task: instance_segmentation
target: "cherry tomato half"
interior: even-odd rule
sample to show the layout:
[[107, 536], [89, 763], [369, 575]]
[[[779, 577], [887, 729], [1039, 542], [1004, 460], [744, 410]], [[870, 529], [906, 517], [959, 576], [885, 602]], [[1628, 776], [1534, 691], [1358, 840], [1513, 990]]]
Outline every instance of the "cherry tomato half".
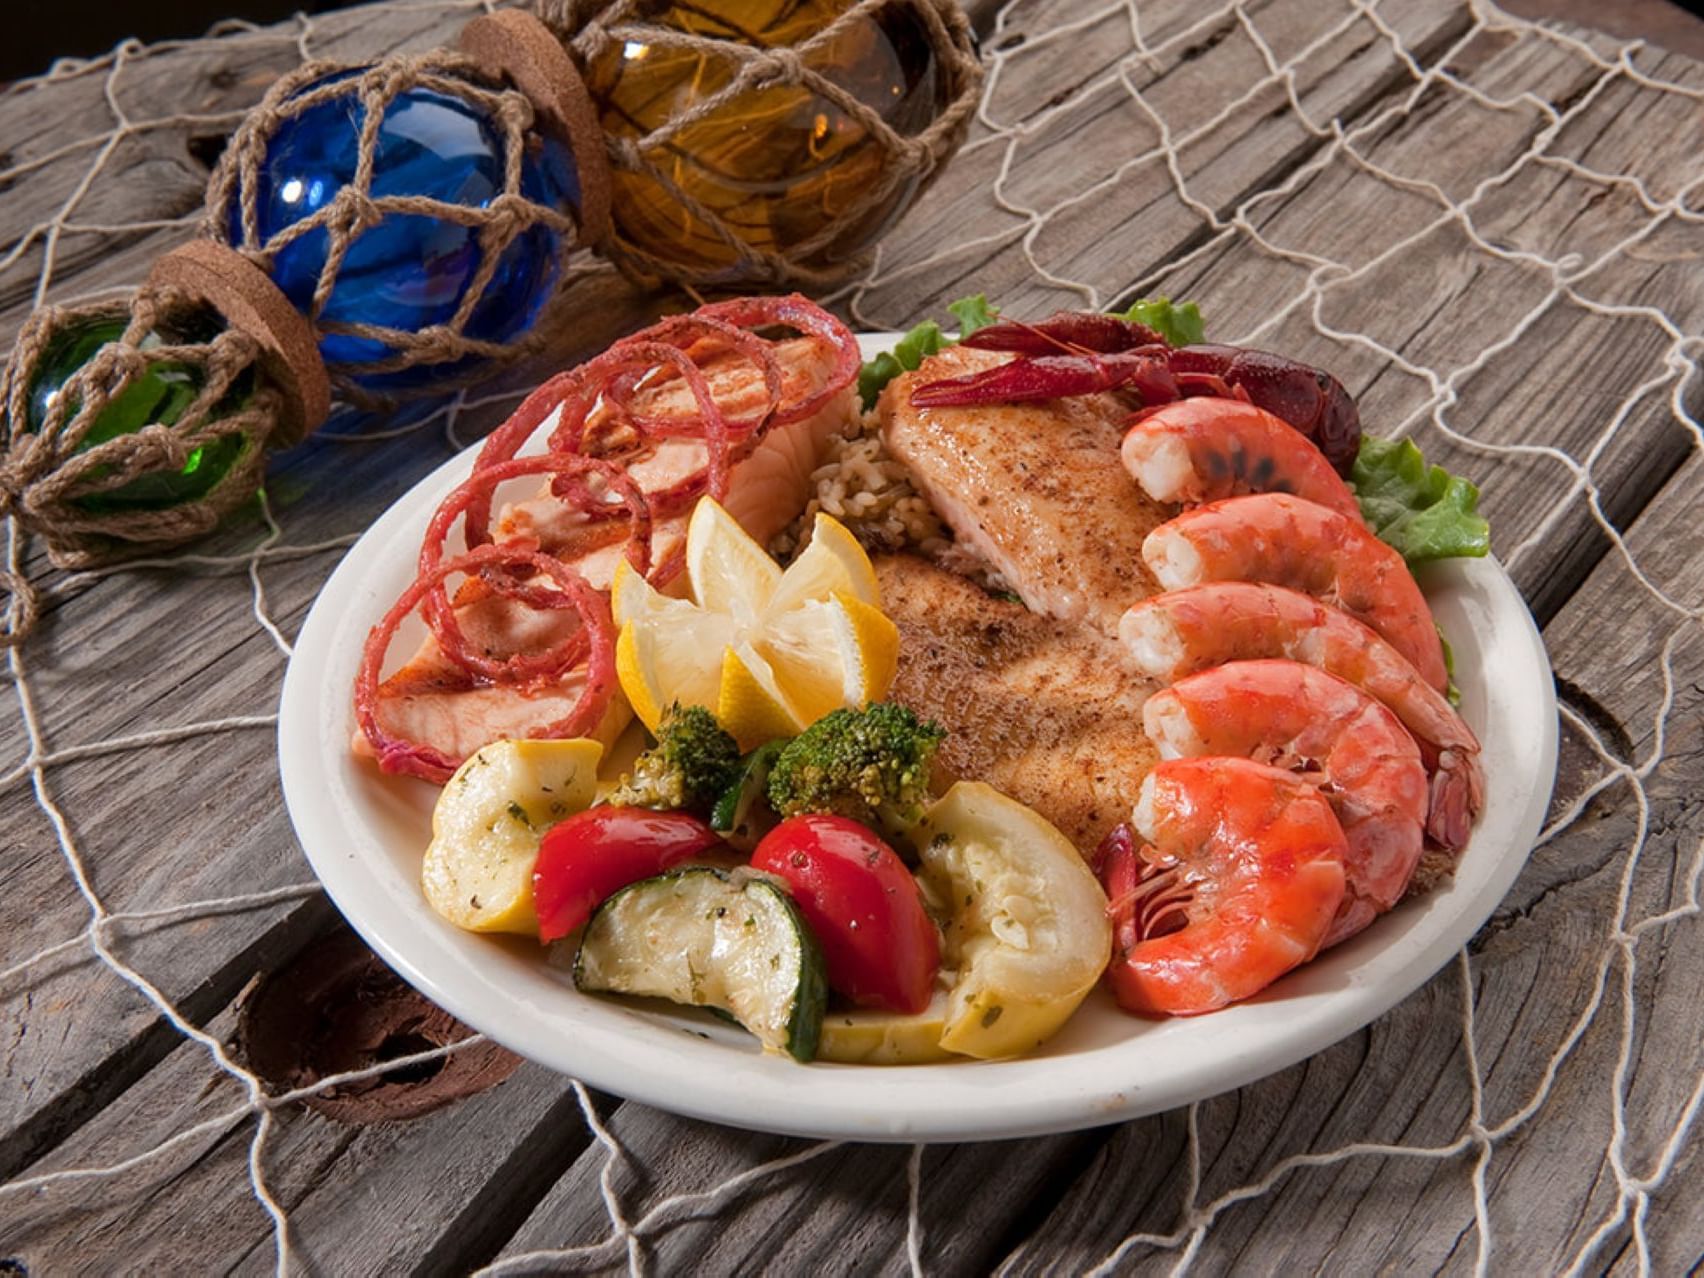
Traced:
[[683, 860], [719, 845], [723, 841], [705, 822], [685, 812], [626, 807], [597, 806], [575, 814], [554, 825], [543, 837], [534, 874], [534, 893], [541, 942], [555, 941], [583, 924], [597, 905], [623, 887], [660, 873]]
[[894, 851], [865, 825], [836, 815], [803, 815], [786, 820], [764, 837], [753, 854], [752, 867], [783, 878], [822, 947], [830, 986], [857, 1003], [911, 1013], [920, 1012], [928, 1005], [939, 964], [939, 936], [924, 910], [916, 882]]

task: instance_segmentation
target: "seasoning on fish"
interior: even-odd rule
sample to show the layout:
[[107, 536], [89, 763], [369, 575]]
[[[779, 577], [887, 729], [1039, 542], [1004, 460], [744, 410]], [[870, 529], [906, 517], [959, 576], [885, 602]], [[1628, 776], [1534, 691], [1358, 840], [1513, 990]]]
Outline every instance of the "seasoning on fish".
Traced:
[[925, 361], [918, 371], [898, 377], [884, 392], [879, 408], [888, 449], [910, 467], [917, 485], [963, 545], [988, 563], [1031, 610], [1068, 622], [1085, 621], [1112, 637], [1125, 608], [1159, 589], [1141, 554], [1143, 537], [1171, 513], [1137, 489], [1122, 465], [1118, 449], [1130, 407], [1111, 395], [1089, 395], [1034, 403], [919, 409], [910, 403], [913, 386], [950, 374], [995, 366], [1008, 356], [955, 346]]

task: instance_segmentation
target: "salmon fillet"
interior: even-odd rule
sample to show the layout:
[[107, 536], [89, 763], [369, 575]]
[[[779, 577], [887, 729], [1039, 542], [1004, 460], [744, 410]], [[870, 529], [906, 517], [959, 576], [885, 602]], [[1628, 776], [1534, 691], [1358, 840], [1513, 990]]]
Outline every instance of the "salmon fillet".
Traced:
[[[853, 388], [848, 387], [812, 418], [767, 432], [753, 453], [732, 468], [725, 508], [757, 540], [764, 545], [796, 516], [807, 500], [810, 478], [832, 436], [846, 431], [853, 418]], [[579, 564], [593, 585], [607, 586], [625, 533], [622, 520], [588, 523], [582, 513], [554, 497], [546, 479], [532, 496], [504, 507], [496, 522], [498, 541], [532, 540], [548, 553]], [[587, 451], [625, 465], [630, 477], [644, 493], [660, 493], [700, 471], [709, 459], [704, 443], [690, 438], [667, 439], [643, 446], [601, 411], [590, 418]], [[761, 411], [767, 399], [763, 384], [747, 362], [729, 353], [703, 359], [701, 369], [717, 403], [729, 418], [747, 417]], [[798, 402], [813, 393], [834, 369], [834, 355], [812, 338], [797, 338], [775, 343], [771, 349], [781, 372], [783, 402]], [[636, 407], [645, 414], [685, 417], [693, 412], [692, 398], [678, 378], [669, 377], [640, 395]], [[654, 559], [663, 559], [684, 535], [689, 512], [657, 523], [654, 529]], [[598, 547], [610, 548], [610, 554], [589, 558]]]
[[952, 346], [888, 385], [879, 403], [881, 430], [889, 451], [909, 467], [915, 484], [955, 534], [958, 544], [983, 560], [1035, 611], [1065, 621], [1084, 621], [1112, 637], [1127, 606], [1160, 590], [1139, 554], [1143, 537], [1174, 512], [1144, 496], [1124, 469], [1118, 452], [1129, 408], [1109, 393], [1013, 405], [920, 409], [910, 405], [911, 390], [925, 382], [987, 369], [1011, 358], [1005, 354]]
[[1047, 816], [1086, 856], [1115, 825], [1129, 818], [1143, 779], [1158, 757], [1142, 730], [1141, 705], [1158, 686], [1124, 670], [1116, 644], [1091, 627], [1058, 621], [991, 596], [969, 581], [916, 556], [900, 554], [874, 557], [884, 608], [900, 630], [899, 668], [889, 695], [948, 730], [937, 759], [948, 777], [983, 780]]
[[[491, 741], [526, 736], [532, 729], [566, 717], [578, 695], [583, 676], [574, 670], [556, 682], [536, 689], [486, 685], [447, 659], [430, 633], [408, 660], [379, 686], [376, 713], [381, 727], [394, 735], [433, 746], [451, 757], [464, 758]], [[853, 390], [849, 387], [811, 418], [770, 431], [731, 471], [726, 508], [761, 545], [778, 533], [805, 505], [811, 476], [834, 434], [843, 433], [852, 420]], [[496, 519], [497, 540], [530, 542], [574, 565], [594, 587], [607, 590], [622, 552], [626, 529], [620, 519], [594, 523], [552, 495], [547, 477], [532, 495], [504, 506]], [[481, 581], [469, 579], [456, 594], [456, 614], [470, 645], [494, 657], [539, 650], [561, 643], [580, 625], [573, 612], [540, 612], [493, 593]], [[642, 446], [605, 414], [589, 423], [587, 451], [629, 463], [629, 472], [644, 492], [660, 492], [695, 473], [705, 462], [704, 444], [679, 438]], [[773, 351], [781, 370], [784, 402], [804, 399], [833, 372], [834, 354], [812, 338], [776, 342]], [[713, 356], [703, 363], [706, 379], [727, 416], [739, 417], [762, 410], [766, 391], [749, 364], [733, 356]], [[661, 416], [689, 413], [691, 399], [677, 379], [666, 379], [636, 401], [639, 411]], [[653, 562], [662, 560], [685, 539], [686, 513], [657, 522], [653, 530]], [[619, 692], [595, 735], [608, 747], [632, 716]], [[358, 728], [351, 743], [356, 755], [371, 758], [372, 748]]]

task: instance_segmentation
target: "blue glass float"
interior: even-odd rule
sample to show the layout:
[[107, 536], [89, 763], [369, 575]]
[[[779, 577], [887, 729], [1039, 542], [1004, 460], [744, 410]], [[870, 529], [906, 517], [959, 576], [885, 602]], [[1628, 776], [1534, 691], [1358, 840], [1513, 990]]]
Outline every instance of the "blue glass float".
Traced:
[[[319, 320], [382, 326], [412, 333], [451, 320], [480, 267], [480, 229], [426, 215], [391, 213], [352, 240]], [[423, 196], [476, 208], [488, 206], [504, 189], [504, 136], [474, 103], [418, 86], [400, 93], [388, 104], [378, 132], [370, 196]], [[231, 244], [258, 248], [278, 233], [330, 203], [355, 175], [365, 113], [354, 70], [333, 77], [350, 80], [349, 91], [281, 120], [257, 175], [258, 242], [243, 242], [239, 188], [228, 211]], [[462, 332], [469, 337], [501, 344], [529, 329], [556, 286], [562, 246], [552, 228], [534, 224], [510, 242]], [[362, 369], [398, 353], [381, 340], [331, 333], [321, 336], [320, 351], [332, 370], [375, 392], [416, 388], [468, 370], [478, 357], [383, 372]], [[568, 147], [536, 132], [529, 134], [521, 168], [521, 194], [564, 213], [578, 205], [578, 177]], [[319, 226], [278, 251], [270, 274], [281, 290], [304, 314], [309, 310], [331, 243], [327, 229]]]

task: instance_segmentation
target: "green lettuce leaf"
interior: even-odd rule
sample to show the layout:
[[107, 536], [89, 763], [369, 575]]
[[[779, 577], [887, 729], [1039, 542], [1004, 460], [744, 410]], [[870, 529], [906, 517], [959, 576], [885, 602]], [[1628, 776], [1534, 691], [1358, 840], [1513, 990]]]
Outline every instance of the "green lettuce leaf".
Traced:
[[1167, 298], [1162, 297], [1154, 299], [1139, 299], [1125, 311], [1120, 313], [1120, 318], [1145, 325], [1159, 333], [1170, 346], [1177, 347], [1198, 344], [1204, 342], [1204, 324], [1197, 304], [1193, 302], [1174, 304]]
[[863, 408], [867, 410], [873, 406], [882, 388], [902, 372], [915, 370], [927, 356], [937, 353], [945, 343], [943, 332], [935, 321], [929, 320], [916, 325], [900, 338], [891, 351], [881, 353], [863, 365], [859, 373], [858, 388]]
[[1378, 536], [1397, 549], [1411, 566], [1434, 560], [1459, 556], [1484, 557], [1490, 549], [1489, 523], [1477, 513], [1478, 488], [1469, 481], [1428, 463], [1411, 439], [1392, 440], [1363, 436], [1352, 474], [1352, 484], [1365, 519]]
[[[897, 342], [891, 352], [884, 352], [863, 364], [858, 381], [858, 389], [863, 409], [867, 411], [873, 406], [881, 390], [900, 372], [917, 370], [923, 359], [951, 344], [935, 321], [929, 320], [916, 325]], [[998, 308], [991, 307], [982, 293], [949, 302], [947, 308], [958, 320], [961, 337], [993, 323], [998, 315]]]
[[967, 337], [979, 329], [997, 323], [998, 309], [990, 306], [984, 294], [979, 293], [950, 302], [947, 308], [959, 322], [959, 339]]

